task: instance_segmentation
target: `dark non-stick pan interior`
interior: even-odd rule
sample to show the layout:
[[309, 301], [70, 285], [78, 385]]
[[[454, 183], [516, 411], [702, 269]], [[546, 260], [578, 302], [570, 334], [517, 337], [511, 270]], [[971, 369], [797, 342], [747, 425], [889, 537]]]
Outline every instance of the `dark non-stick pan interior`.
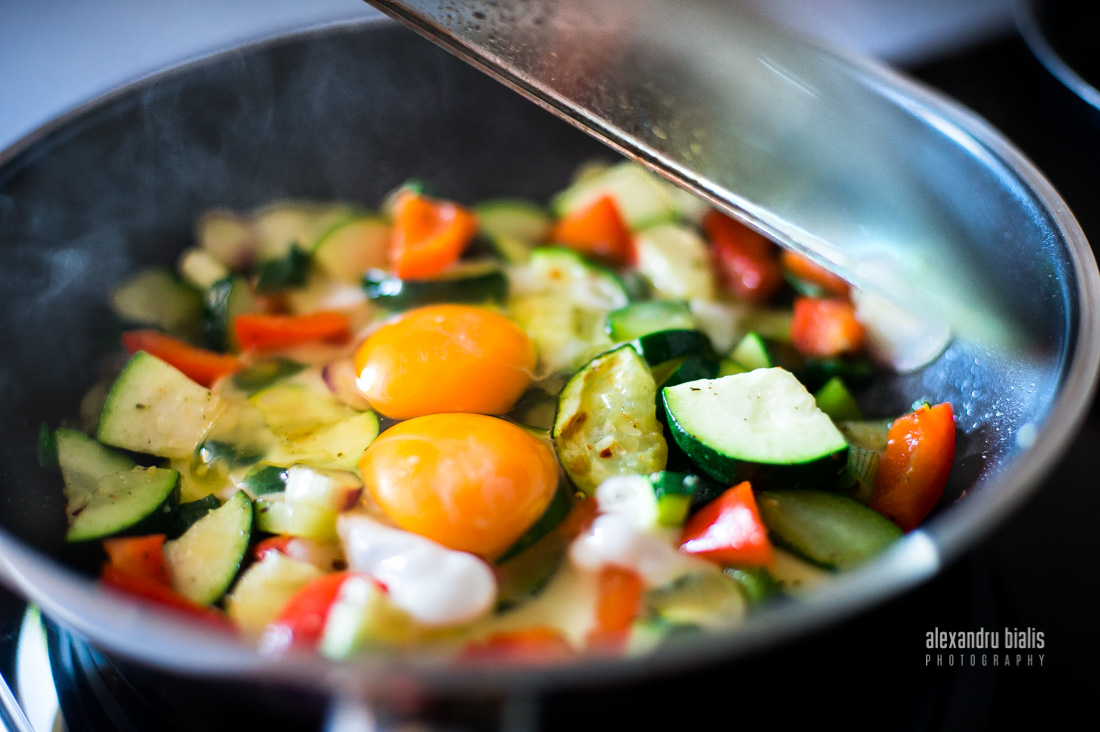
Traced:
[[[101, 355], [119, 349], [118, 329], [108, 310], [107, 295], [115, 284], [144, 264], [170, 264], [191, 241], [196, 216], [213, 207], [248, 210], [278, 199], [343, 200], [375, 208], [386, 193], [407, 179], [420, 179], [442, 195], [466, 201], [506, 195], [544, 200], [565, 185], [577, 163], [594, 156], [611, 157], [603, 146], [474, 70], [391, 23], [369, 23], [313, 33], [218, 56], [131, 87], [53, 125], [0, 160], [0, 512], [2, 530], [51, 556], [63, 556], [64, 506], [59, 475], [38, 466], [37, 435], [42, 422], [54, 428], [72, 419], [82, 394], [98, 379]], [[1005, 197], [1021, 199], [1005, 229], [1028, 231], [1000, 242], [976, 242], [985, 256], [1001, 261], [1021, 288], [1016, 308], [1031, 312], [1026, 325], [1035, 335], [1025, 352], [989, 354], [955, 343], [934, 365], [916, 374], [883, 378], [864, 396], [872, 414], [896, 414], [922, 398], [953, 402], [963, 435], [949, 496], [978, 488], [978, 493], [1041, 436], [1044, 420], [1064, 382], [1077, 344], [1079, 283], [1060, 225], [1007, 166]], [[974, 517], [962, 516], [951, 531], [960, 536]]]

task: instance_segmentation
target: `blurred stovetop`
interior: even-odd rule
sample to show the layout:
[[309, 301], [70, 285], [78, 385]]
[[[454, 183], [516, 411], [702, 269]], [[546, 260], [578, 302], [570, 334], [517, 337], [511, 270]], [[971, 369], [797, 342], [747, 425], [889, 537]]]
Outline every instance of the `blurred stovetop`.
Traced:
[[[698, 725], [716, 718], [731, 725], [761, 720], [784, 727], [830, 719], [846, 720], [849, 728], [972, 730], [1050, 726], [1084, 711], [1099, 679], [1100, 637], [1094, 622], [1097, 578], [1092, 560], [1100, 554], [1100, 499], [1093, 461], [1100, 450], [1100, 410], [1094, 405], [1087, 423], [1061, 465], [1032, 499], [988, 540], [927, 585], [825, 633], [748, 660], [638, 684], [553, 695], [534, 708], [532, 717], [546, 730]], [[993, 14], [983, 33], [999, 30], [992, 38], [931, 60], [910, 55], [908, 66], [913, 73], [978, 112], [1006, 134], [1043, 170], [1076, 214], [1091, 241], [1100, 241], [1100, 177], [1100, 124], [1043, 72], [1000, 15]], [[965, 658], [926, 664], [925, 634], [934, 630], [1031, 629], [1045, 633], [1043, 665], [998, 667]], [[23, 607], [5, 594], [0, 597], [0, 667], [11, 680], [12, 627], [18, 624]], [[347, 1], [328, 0], [320, 5], [338, 15], [349, 7]], [[66, 639], [53, 630], [55, 657]], [[484, 721], [475, 711], [459, 710], [474, 720]], [[0, 146], [9, 143], [0, 125]]]

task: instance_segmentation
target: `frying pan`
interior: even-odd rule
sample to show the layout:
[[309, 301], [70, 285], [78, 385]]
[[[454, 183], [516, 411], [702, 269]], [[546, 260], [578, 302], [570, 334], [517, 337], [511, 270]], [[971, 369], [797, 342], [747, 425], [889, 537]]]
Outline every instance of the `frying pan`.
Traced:
[[[955, 169], [942, 169], [944, 204], [966, 208], [975, 221], [1000, 234], [966, 241], [968, 256], [1003, 270], [1003, 286], [1013, 306], [1005, 316], [1027, 345], [1006, 352], [954, 341], [937, 361], [918, 372], [884, 377], [864, 395], [874, 414], [900, 413], [919, 397], [952, 402], [961, 431], [955, 468], [941, 511], [887, 554], [798, 601], [785, 603], [749, 619], [743, 630], [671, 646], [643, 659], [589, 659], [558, 667], [480, 667], [457, 670], [426, 651], [381, 653], [338, 664], [311, 655], [265, 658], [252, 648], [104, 591], [77, 568], [63, 542], [65, 522], [59, 477], [36, 464], [36, 435], [41, 422], [55, 427], [75, 412], [81, 394], [97, 380], [100, 355], [117, 349], [117, 331], [105, 302], [112, 287], [140, 266], [171, 263], [189, 242], [196, 215], [212, 207], [247, 210], [279, 198], [344, 200], [373, 205], [406, 178], [421, 178], [443, 195], [470, 202], [503, 194], [541, 199], [564, 186], [577, 163], [608, 151], [566, 124], [388, 21], [372, 21], [327, 27], [203, 59], [111, 94], [42, 129], [0, 156], [0, 436], [0, 573], [6, 583], [97, 647], [141, 663], [180, 673], [317, 691], [397, 715], [420, 695], [511, 693], [651, 674], [745, 654], [831, 623], [918, 584], [984, 536], [1022, 502], [1059, 457], [1091, 401], [1100, 354], [1100, 325], [1093, 310], [1100, 288], [1095, 261], [1073, 216], [1039, 173], [995, 131], [964, 110], [883, 71], [876, 72], [916, 114], [934, 114], [970, 156]], [[1001, 193], [989, 200], [967, 198], [968, 181], [994, 178]], [[350, 704], [332, 718], [361, 720], [364, 707]]]

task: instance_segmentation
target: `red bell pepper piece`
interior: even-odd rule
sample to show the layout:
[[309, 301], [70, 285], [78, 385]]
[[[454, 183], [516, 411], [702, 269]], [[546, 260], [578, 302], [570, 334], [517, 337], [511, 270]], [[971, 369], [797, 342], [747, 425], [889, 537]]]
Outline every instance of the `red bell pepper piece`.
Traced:
[[280, 646], [289, 647], [293, 646], [314, 647], [322, 637], [329, 612], [337, 599], [342, 585], [352, 574], [348, 572], [337, 572], [320, 577], [311, 581], [295, 593], [283, 608], [277, 617], [264, 631], [265, 636], [278, 638]]
[[573, 655], [574, 651], [569, 642], [558, 629], [546, 626], [536, 626], [528, 628], [493, 633], [481, 640], [472, 641], [465, 646], [459, 657], [463, 661], [509, 660], [528, 662], [542, 662], [565, 659]]
[[850, 287], [844, 279], [820, 266], [808, 259], [792, 251], [784, 250], [781, 254], [781, 264], [783, 269], [794, 277], [814, 285], [830, 296], [842, 299], [847, 299], [850, 292]]
[[470, 211], [452, 202], [433, 200], [410, 191], [405, 191], [398, 195], [394, 205], [394, 218], [391, 236], [390, 258], [395, 274], [402, 279], [422, 279], [434, 277], [457, 261], [477, 231], [477, 219]]
[[597, 578], [597, 599], [595, 623], [587, 637], [588, 646], [610, 651], [620, 650], [625, 644], [637, 613], [639, 603], [644, 589], [641, 577], [634, 571], [618, 567], [610, 566], [602, 569]]
[[752, 566], [770, 566], [773, 561], [773, 549], [760, 515], [749, 482], [744, 482], [727, 490], [690, 517], [682, 529], [680, 540], [680, 551], [712, 560], [719, 563]]
[[795, 300], [791, 328], [792, 345], [803, 355], [824, 358], [859, 352], [864, 345], [864, 328], [856, 318], [854, 305], [842, 300], [801, 297]]
[[776, 253], [776, 246], [760, 234], [716, 210], [711, 210], [703, 217], [702, 228], [711, 245], [718, 270], [725, 289], [741, 299], [758, 304], [768, 301], [783, 284], [783, 275]]
[[128, 572], [108, 563], [102, 570], [100, 579], [106, 585], [172, 610], [181, 612], [191, 617], [224, 630], [235, 631], [235, 627], [225, 615], [216, 609], [196, 603], [155, 580]]
[[911, 531], [930, 513], [942, 496], [954, 460], [955, 442], [955, 424], [951, 405], [944, 403], [931, 407], [924, 405], [914, 412], [896, 419], [889, 430], [887, 447], [881, 459], [876, 477], [874, 492], [870, 507], [890, 519], [905, 531]]
[[244, 367], [244, 363], [235, 356], [221, 354], [197, 347], [156, 330], [146, 329], [125, 332], [122, 337], [124, 345], [130, 353], [144, 351], [164, 361], [177, 369], [197, 383], [208, 388], [221, 377], [236, 372]]
[[253, 558], [257, 561], [262, 560], [268, 553], [273, 552], [287, 555], [287, 548], [290, 542], [294, 540], [294, 537], [282, 535], [267, 538], [258, 543], [253, 549]]
[[244, 313], [235, 318], [234, 329], [242, 351], [272, 351], [320, 341], [339, 342], [346, 341], [350, 336], [350, 322], [346, 315], [336, 312], [323, 311], [305, 315], [284, 315], [257, 313]]
[[166, 587], [170, 587], [170, 578], [163, 552], [163, 545], [166, 538], [163, 534], [145, 536], [112, 538], [103, 541], [103, 546], [108, 556], [108, 563], [118, 570], [133, 576], [144, 578]]
[[551, 242], [561, 244], [586, 256], [614, 264], [626, 263], [634, 260], [634, 251], [630, 232], [613, 197], [607, 195], [559, 220], [552, 229], [549, 238]]

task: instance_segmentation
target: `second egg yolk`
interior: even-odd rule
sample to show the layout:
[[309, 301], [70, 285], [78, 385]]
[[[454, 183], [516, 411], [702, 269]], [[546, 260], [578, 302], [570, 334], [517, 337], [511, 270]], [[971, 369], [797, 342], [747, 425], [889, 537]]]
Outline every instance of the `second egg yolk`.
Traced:
[[366, 451], [360, 463], [363, 480], [375, 502], [399, 527], [422, 535], [452, 549], [469, 552], [492, 560], [508, 549], [544, 513], [552, 498], [558, 482], [557, 462], [550, 448], [523, 428], [499, 418], [473, 414], [438, 414], [407, 420], [384, 431]]
[[536, 353], [532, 342], [520, 327], [507, 318], [484, 308], [458, 305], [437, 305], [412, 310], [375, 331], [359, 348], [355, 356], [358, 384], [375, 410], [390, 418], [403, 419], [437, 413], [458, 412], [501, 414], [508, 412], [530, 383], [536, 362]]

